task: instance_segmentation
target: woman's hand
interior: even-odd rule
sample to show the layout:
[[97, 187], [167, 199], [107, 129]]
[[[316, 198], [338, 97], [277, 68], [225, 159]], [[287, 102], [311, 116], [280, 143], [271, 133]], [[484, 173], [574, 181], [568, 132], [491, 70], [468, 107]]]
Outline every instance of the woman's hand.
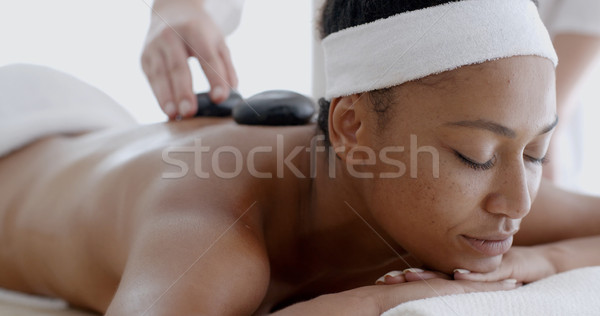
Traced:
[[472, 273], [466, 270], [459, 269], [455, 270], [454, 279], [459, 280], [484, 281], [495, 281], [513, 279], [520, 283], [530, 283], [544, 278], [557, 273], [556, 266], [552, 261], [547, 247], [543, 246], [536, 246], [532, 247], [512, 247], [510, 251], [504, 254], [500, 266], [494, 271], [487, 273]]
[[233, 66], [228, 48], [225, 43], [223, 35], [212, 19], [204, 9], [204, 4], [202, 0], [156, 0], [154, 4], [150, 27], [142, 56], [142, 67], [163, 111], [172, 119], [179, 115], [184, 118], [194, 115], [197, 110], [197, 102], [192, 87], [192, 76], [186, 60], [190, 57], [197, 57], [211, 87], [210, 95], [213, 102], [219, 103], [227, 99], [230, 89], [237, 87], [237, 77]]
[[543, 246], [537, 246], [535, 247], [512, 247], [510, 251], [504, 254], [500, 265], [496, 270], [486, 273], [474, 273], [462, 268], [455, 269], [453, 276], [447, 275], [443, 273], [435, 271], [427, 271], [416, 268], [407, 269], [403, 271], [391, 271], [377, 280], [375, 284], [382, 285], [387, 285], [435, 279], [446, 279], [465, 280], [485, 282], [504, 281], [521, 284], [533, 282], [557, 273], [555, 265], [552, 261], [547, 247]]
[[426, 271], [422, 269], [416, 268], [411, 268], [400, 271], [392, 271], [381, 277], [374, 283], [377, 285], [389, 285], [402, 283], [409, 282], [422, 281], [437, 278], [449, 280], [452, 278], [450, 276], [440, 272], [434, 271]]

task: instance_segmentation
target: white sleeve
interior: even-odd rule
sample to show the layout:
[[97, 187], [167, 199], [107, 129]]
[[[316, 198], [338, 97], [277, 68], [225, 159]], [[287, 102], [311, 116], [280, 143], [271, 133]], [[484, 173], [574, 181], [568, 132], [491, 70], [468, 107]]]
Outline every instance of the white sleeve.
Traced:
[[244, 0], [205, 0], [205, 8], [225, 36], [230, 35], [239, 25], [244, 4]]
[[540, 0], [540, 13], [550, 32], [554, 35], [560, 33], [574, 33], [600, 36], [600, 0]]

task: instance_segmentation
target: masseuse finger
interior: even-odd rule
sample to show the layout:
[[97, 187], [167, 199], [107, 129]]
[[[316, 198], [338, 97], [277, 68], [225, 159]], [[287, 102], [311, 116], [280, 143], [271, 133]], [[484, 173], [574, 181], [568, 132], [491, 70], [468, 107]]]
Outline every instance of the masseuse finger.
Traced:
[[192, 76], [187, 61], [188, 56], [186, 51], [185, 44], [180, 40], [176, 39], [172, 39], [167, 41], [163, 46], [163, 53], [165, 60], [170, 86], [173, 93], [174, 101], [179, 113], [182, 117], [186, 117], [193, 116], [197, 111], [197, 102], [194, 102], [194, 97], [192, 85]]
[[238, 79], [237, 74], [233, 65], [231, 55], [229, 49], [225, 43], [223, 41], [219, 47], [219, 52], [222, 59], [224, 63], [228, 76], [228, 80], [231, 85], [232, 90], [233, 89], [237, 89], [238, 81]]
[[231, 84], [227, 82], [228, 76], [225, 65], [218, 51], [218, 47], [207, 47], [201, 42], [197, 42], [192, 38], [190, 41], [190, 49], [189, 54], [195, 56], [198, 60], [211, 87], [210, 97], [213, 102], [218, 104], [226, 100], [229, 94]]
[[142, 56], [142, 68], [148, 79], [149, 83], [158, 102], [165, 114], [166, 114], [172, 119], [176, 116], [177, 112], [167, 75], [167, 69], [162, 55], [159, 49], [151, 47], [148, 47], [144, 52]]

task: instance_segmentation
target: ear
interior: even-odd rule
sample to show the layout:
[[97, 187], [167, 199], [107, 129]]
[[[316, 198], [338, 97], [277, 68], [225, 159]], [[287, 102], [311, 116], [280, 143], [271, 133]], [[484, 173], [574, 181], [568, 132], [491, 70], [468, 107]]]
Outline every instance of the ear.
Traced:
[[[359, 145], [358, 135], [363, 124], [364, 116], [360, 102], [361, 94], [356, 94], [348, 96], [333, 99], [330, 104], [329, 115], [329, 134], [331, 144], [337, 153], [347, 153], [355, 147]], [[339, 155], [342, 160], [345, 160], [345, 154]]]

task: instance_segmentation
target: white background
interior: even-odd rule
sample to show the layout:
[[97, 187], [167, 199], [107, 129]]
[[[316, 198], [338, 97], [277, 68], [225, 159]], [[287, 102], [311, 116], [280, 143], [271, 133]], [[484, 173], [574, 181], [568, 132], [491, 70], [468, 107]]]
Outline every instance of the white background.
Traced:
[[[0, 66], [12, 63], [23, 62], [45, 65], [67, 72], [97, 87], [108, 94], [125, 107], [142, 123], [162, 121], [166, 118], [159, 109], [141, 68], [140, 58], [149, 22], [151, 0], [106, 0], [100, 1], [78, 0], [0, 0]], [[239, 90], [245, 97], [269, 89], [289, 89], [310, 95], [311, 57], [311, 2], [292, 0], [249, 0], [246, 5], [240, 28], [227, 39], [240, 80]], [[193, 72], [195, 92], [202, 92], [208, 90], [208, 85], [196, 61], [190, 60]]]
[[[12, 63], [23, 62], [45, 65], [67, 72], [103, 90], [126, 108], [143, 124], [166, 120], [153, 96], [141, 69], [139, 60], [149, 22], [151, 0], [108, 0], [100, 1], [76, 0], [0, 0], [0, 66]], [[228, 42], [240, 81], [239, 90], [246, 97], [263, 90], [278, 89], [287, 89], [310, 95], [312, 20], [311, 0], [250, 0], [246, 2], [241, 24], [237, 31], [229, 37]], [[600, 133], [600, 72], [597, 68], [583, 93], [581, 121], [578, 125], [582, 131], [579, 139], [583, 145], [582, 163], [575, 161], [575, 167], [586, 172], [569, 172], [572, 187], [600, 195], [600, 151], [598, 137]], [[196, 61], [190, 61], [193, 71], [195, 92], [207, 91], [208, 86]], [[564, 154], [568, 156], [572, 153], [566, 150]]]

